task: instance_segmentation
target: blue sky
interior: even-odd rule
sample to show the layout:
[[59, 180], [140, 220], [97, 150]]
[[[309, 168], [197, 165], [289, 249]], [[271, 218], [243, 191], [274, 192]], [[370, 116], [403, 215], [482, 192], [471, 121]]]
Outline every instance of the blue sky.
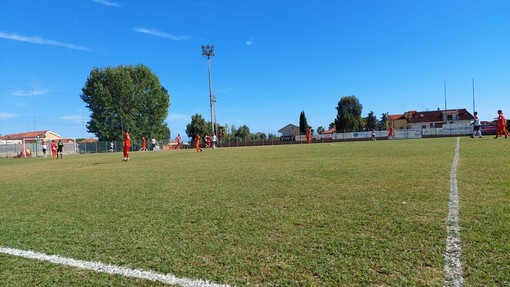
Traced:
[[207, 61], [201, 54], [201, 44], [215, 44], [216, 56], [212, 58], [212, 86], [217, 99], [217, 123], [239, 126], [246, 124], [252, 132], [276, 133], [280, 128], [290, 123], [298, 125], [300, 112], [305, 111], [309, 126], [327, 126], [335, 119], [337, 102], [344, 96], [356, 95], [363, 106], [363, 117], [372, 111], [379, 117], [384, 113], [396, 114], [411, 110], [433, 110], [446, 107], [473, 109], [473, 78], [476, 109], [482, 120], [492, 120], [500, 108], [510, 117], [510, 0], [429, 0], [425, 1], [401, 0], [244, 1], [174, 0], [139, 1], [129, 0], [56, 0], [52, 1], [0, 0], [0, 135], [36, 130], [51, 130], [65, 137], [91, 137], [84, 126], [89, 119], [89, 111], [79, 96], [92, 68], [145, 63], [158, 77], [170, 94], [171, 100], [167, 122], [174, 138], [178, 133], [183, 135], [192, 115], [197, 113], [210, 120]]

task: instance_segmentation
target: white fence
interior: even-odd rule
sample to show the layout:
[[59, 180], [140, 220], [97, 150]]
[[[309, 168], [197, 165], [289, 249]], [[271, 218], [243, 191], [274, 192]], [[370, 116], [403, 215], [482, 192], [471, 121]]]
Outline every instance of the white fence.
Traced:
[[[440, 128], [408, 129], [402, 130], [394, 130], [394, 139], [417, 139], [427, 137], [434, 137], [464, 135], [472, 135], [472, 126], [459, 126], [451, 125], [451, 126]], [[372, 135], [372, 131], [365, 131], [361, 132], [350, 132], [346, 133], [320, 134], [315, 135], [313, 139], [321, 141], [327, 140], [334, 141], [348, 141], [365, 140], [370, 139]], [[376, 138], [387, 138], [389, 131], [387, 130], [380, 130], [375, 132], [376, 134]], [[295, 137], [296, 141], [306, 141], [306, 135], [299, 135]]]
[[[405, 139], [417, 139], [427, 137], [459, 136], [472, 134], [472, 127], [468, 125], [463, 126], [457, 125], [449, 125], [442, 128], [433, 128], [394, 130], [394, 138], [398, 140]], [[217, 147], [229, 147], [288, 144], [298, 143], [306, 143], [306, 135], [299, 135], [292, 138], [294, 140], [271, 139], [267, 140], [253, 139], [245, 139], [241, 141], [231, 142], [225, 142], [220, 139]], [[96, 142], [92, 143], [64, 143], [63, 153], [66, 154], [98, 153], [110, 151], [110, 147], [111, 142]], [[364, 131], [362, 132], [336, 133], [332, 134], [314, 135], [313, 140], [314, 143], [320, 142], [361, 141], [370, 139], [372, 135], [372, 131]], [[23, 141], [0, 141], [0, 158], [13, 157], [23, 157]], [[32, 157], [37, 156], [43, 156], [42, 151], [41, 142], [25, 143], [25, 150], [29, 149]], [[387, 139], [388, 135], [388, 130], [376, 131], [376, 139]], [[122, 141], [114, 142], [114, 147], [113, 151], [118, 152], [122, 151]], [[132, 151], [138, 151], [141, 147], [136, 143], [130, 147]], [[494, 126], [484, 126], [483, 130], [489, 132], [494, 130], [487, 129]], [[51, 156], [51, 150], [48, 143], [47, 156]]]
[[[37, 142], [25, 142], [25, 143], [21, 140], [11, 140], [7, 141], [0, 141], [0, 158], [26, 157], [28, 156], [31, 157], [43, 156], [41, 141]], [[77, 151], [77, 147], [75, 143], [64, 143], [63, 152], [64, 155], [75, 154]], [[49, 142], [47, 142], [48, 145], [46, 153], [47, 157], [51, 157], [51, 148]]]

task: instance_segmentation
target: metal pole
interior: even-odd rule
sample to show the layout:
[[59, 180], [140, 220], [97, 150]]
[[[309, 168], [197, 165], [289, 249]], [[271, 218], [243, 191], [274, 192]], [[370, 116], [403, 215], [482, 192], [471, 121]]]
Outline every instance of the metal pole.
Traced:
[[215, 128], [214, 115], [213, 102], [214, 102], [212, 90], [211, 71], [211, 66], [210, 57], [208, 57], [208, 74], [209, 88], [210, 104], [211, 122], [212, 133], [215, 134]]
[[211, 64], [210, 59], [215, 55], [214, 50], [215, 45], [202, 45], [202, 55], [208, 59], [208, 70], [209, 92], [210, 101], [211, 123], [211, 132], [216, 135], [215, 120], [216, 122], [215, 107], [216, 98], [212, 91], [211, 69]]
[[476, 111], [475, 106], [475, 92], [474, 81], [474, 77], [472, 80], [472, 86], [473, 102], [473, 112], [475, 112]]
[[[444, 89], [445, 105], [445, 122], [447, 126], [448, 120], [447, 103], [447, 98], [446, 85], [446, 81], [444, 81]], [[451, 134], [451, 129], [450, 131], [450, 136]]]

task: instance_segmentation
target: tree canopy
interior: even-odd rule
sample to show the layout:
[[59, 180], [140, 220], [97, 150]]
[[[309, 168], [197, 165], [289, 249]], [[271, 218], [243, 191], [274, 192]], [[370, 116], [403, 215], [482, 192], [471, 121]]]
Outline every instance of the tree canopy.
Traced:
[[379, 129], [384, 130], [389, 128], [389, 113], [383, 113], [381, 116], [381, 120], [379, 122]]
[[199, 133], [198, 134], [202, 137], [206, 134], [209, 134], [211, 130], [211, 126], [201, 115], [197, 113], [191, 117], [191, 123], [187, 124], [186, 129], [186, 133], [188, 137], [194, 141], [195, 134]]
[[337, 116], [335, 120], [336, 130], [338, 132], [351, 132], [356, 131], [359, 129], [361, 121], [361, 114], [363, 106], [360, 103], [356, 96], [353, 95], [351, 96], [342, 97], [338, 103], [337, 110]]
[[247, 125], [243, 125], [239, 127], [235, 133], [235, 136], [238, 138], [242, 139], [246, 139], [250, 137], [250, 130], [248, 126]]
[[377, 118], [374, 113], [375, 112], [371, 111], [366, 118], [366, 126], [367, 130], [377, 129], [378, 127], [378, 122]]
[[299, 124], [299, 129], [301, 134], [306, 134], [306, 132], [309, 127], [308, 123], [307, 125], [307, 121], [304, 110], [300, 113]]
[[134, 66], [130, 65], [126, 66], [120, 65], [116, 67], [93, 68], [87, 80], [80, 96], [91, 112], [91, 119], [87, 124], [88, 131], [94, 134], [101, 140], [122, 140], [124, 131], [129, 131], [132, 138], [139, 138], [143, 136], [153, 138], [168, 138], [170, 133], [168, 126], [164, 121], [167, 117], [170, 104], [170, 97], [166, 89], [162, 87], [158, 78], [147, 66], [141, 65]]

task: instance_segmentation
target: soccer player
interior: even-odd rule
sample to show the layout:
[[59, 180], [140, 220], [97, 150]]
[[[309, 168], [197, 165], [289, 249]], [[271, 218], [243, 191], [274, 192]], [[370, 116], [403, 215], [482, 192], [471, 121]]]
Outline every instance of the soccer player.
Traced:
[[59, 140], [57, 146], [57, 159], [60, 154], [60, 159], [62, 159], [62, 156], [64, 144], [60, 141], [62, 140]]
[[123, 142], [124, 143], [123, 150], [123, 156], [124, 156], [123, 160], [127, 162], [129, 159], [129, 153], [131, 141], [130, 136], [127, 130], [124, 135]]
[[212, 148], [215, 149], [217, 144], [217, 137], [215, 133], [213, 133], [212, 138]]
[[143, 151], [147, 151], [146, 144], [146, 138], [144, 137], [142, 137], [141, 149], [139, 150]]
[[211, 138], [207, 133], [204, 137], [205, 142], [205, 146], [206, 148], [210, 148], [211, 140]]
[[307, 143], [310, 143], [311, 141], [311, 129], [309, 128], [307, 128], [306, 133], [306, 139]]
[[199, 134], [197, 133], [196, 132], [195, 139], [195, 143], [196, 151], [198, 152], [202, 152], [202, 149], [200, 147], [200, 138], [201, 138]]
[[479, 117], [477, 112], [474, 112], [474, 118], [473, 122], [469, 125], [473, 125], [473, 133], [471, 137], [472, 138], [473, 138], [477, 135], [479, 135], [479, 138], [482, 138], [481, 125]]
[[45, 159], [47, 155], [46, 153], [47, 149], [47, 145], [46, 142], [42, 141], [42, 146], [43, 156]]
[[392, 126], [390, 126], [389, 129], [388, 135], [388, 139], [394, 140], [394, 130]]
[[182, 139], [179, 133], [178, 136], [175, 138], [177, 142], [176, 150], [177, 148], [182, 149]]
[[155, 138], [152, 138], [151, 141], [151, 148], [154, 153], [156, 150], [156, 146], [157, 142]]
[[57, 157], [57, 145], [55, 141], [53, 139], [50, 145], [51, 147], [52, 156], [55, 160]]
[[495, 118], [499, 121], [498, 122], [496, 134], [495, 140], [496, 139], [501, 135], [505, 135], [505, 138], [508, 138], [509, 134], [510, 135], [507, 129], [506, 128], [506, 120], [503, 114], [502, 110], [498, 110], [498, 118]]

